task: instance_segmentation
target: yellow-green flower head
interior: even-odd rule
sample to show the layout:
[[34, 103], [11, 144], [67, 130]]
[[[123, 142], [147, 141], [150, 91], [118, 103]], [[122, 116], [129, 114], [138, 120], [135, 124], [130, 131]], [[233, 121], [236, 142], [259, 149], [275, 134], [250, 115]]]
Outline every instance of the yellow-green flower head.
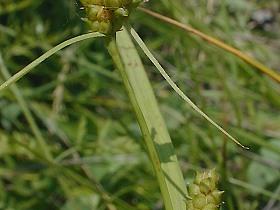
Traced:
[[218, 176], [215, 170], [213, 169], [214, 170], [209, 170], [199, 173], [197, 173], [196, 177], [193, 183], [189, 185], [188, 189], [190, 198], [191, 198], [187, 203], [187, 209], [190, 210], [218, 210], [218, 208], [221, 202], [221, 198], [223, 191], [219, 191], [217, 188]]
[[119, 30], [122, 26], [124, 21], [129, 15], [131, 10], [137, 6], [142, 0], [80, 0], [85, 9], [87, 18], [85, 19], [88, 23], [92, 31], [96, 32], [100, 32], [106, 34], [110, 34], [114, 33]]

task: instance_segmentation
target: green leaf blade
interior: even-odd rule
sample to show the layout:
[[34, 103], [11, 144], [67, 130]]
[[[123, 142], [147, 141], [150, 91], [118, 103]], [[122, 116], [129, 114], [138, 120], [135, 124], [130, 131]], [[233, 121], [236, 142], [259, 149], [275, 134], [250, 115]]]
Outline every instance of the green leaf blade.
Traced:
[[128, 92], [134, 108], [141, 129], [144, 136], [145, 142], [159, 182], [166, 210], [186, 210], [186, 198], [187, 192], [185, 184], [173, 146], [173, 145], [168, 132], [164, 121], [159, 110], [157, 102], [150, 83], [147, 76], [142, 63], [132, 41], [127, 31], [125, 30], [117, 33], [117, 43], [121, 56], [125, 72], [121, 73], [124, 79], [125, 76], [127, 89], [129, 88]]

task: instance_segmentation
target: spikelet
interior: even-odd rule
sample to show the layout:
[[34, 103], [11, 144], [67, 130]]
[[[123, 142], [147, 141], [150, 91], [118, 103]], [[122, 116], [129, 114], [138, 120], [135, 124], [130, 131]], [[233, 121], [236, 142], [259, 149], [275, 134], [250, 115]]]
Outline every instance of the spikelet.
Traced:
[[128, 17], [132, 9], [138, 6], [143, 0], [80, 0], [82, 5], [85, 9], [86, 15], [85, 21], [89, 24], [90, 28], [93, 32], [99, 32], [105, 34], [112, 34], [119, 30], [122, 27], [123, 23]]
[[212, 170], [208, 170], [200, 173], [197, 173], [196, 177], [193, 183], [188, 186], [188, 190], [190, 198], [191, 199], [187, 201], [187, 210], [218, 210], [219, 206], [221, 202], [221, 198], [223, 191], [219, 191], [217, 188], [218, 176], [215, 170], [213, 168]]

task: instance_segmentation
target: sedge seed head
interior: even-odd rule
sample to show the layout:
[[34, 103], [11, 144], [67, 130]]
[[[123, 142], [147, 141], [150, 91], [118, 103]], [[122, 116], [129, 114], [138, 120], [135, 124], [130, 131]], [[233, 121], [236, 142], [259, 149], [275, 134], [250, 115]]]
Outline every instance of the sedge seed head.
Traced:
[[92, 31], [99, 32], [106, 34], [112, 34], [119, 30], [122, 26], [124, 21], [126, 20], [133, 9], [139, 5], [143, 0], [80, 0], [80, 1], [85, 9], [87, 21]]
[[188, 186], [188, 189], [189, 195], [191, 199], [187, 201], [187, 209], [194, 210], [218, 210], [219, 206], [221, 203], [221, 197], [223, 193], [223, 191], [219, 191], [217, 188], [218, 179], [218, 175], [216, 171], [214, 170], [205, 170], [207, 171], [197, 173], [197, 174], [193, 183]]

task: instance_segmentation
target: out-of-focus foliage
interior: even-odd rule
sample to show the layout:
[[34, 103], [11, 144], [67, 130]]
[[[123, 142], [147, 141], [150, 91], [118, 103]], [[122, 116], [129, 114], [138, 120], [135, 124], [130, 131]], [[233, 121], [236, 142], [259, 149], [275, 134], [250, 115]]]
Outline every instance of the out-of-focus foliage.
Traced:
[[[143, 144], [140, 132], [121, 82], [104, 47], [102, 39], [72, 45], [46, 61], [17, 83], [19, 92], [24, 98], [46, 143], [45, 149], [51, 152], [55, 162], [49, 163], [30, 126], [17, 97], [11, 89], [0, 92], [0, 209], [20, 209], [24, 210], [37, 209], [60, 209], [64, 210], [81, 209], [163, 209], [159, 189]], [[279, 85], [235, 57], [177, 29], [156, 20], [137, 11], [130, 21], [182, 89], [207, 113], [222, 124], [243, 143], [250, 147], [250, 151], [244, 151], [231, 144], [227, 144], [227, 139], [181, 101], [179, 97], [169, 89], [166, 83], [154, 70], [150, 63], [143, 57], [171, 135], [179, 156], [187, 184], [194, 176], [194, 171], [204, 168], [216, 168], [221, 178], [221, 188], [224, 192], [222, 209], [254, 210], [261, 209], [280, 209], [280, 167], [279, 163], [280, 149], [280, 90]], [[146, 3], [147, 7], [185, 23], [189, 23], [204, 32], [222, 39], [279, 71], [280, 37], [280, 6], [277, 0], [262, 1], [244, 0], [227, 1], [209, 0], [163, 0]], [[79, 3], [75, 1], [11, 0], [0, 0], [0, 58], [1, 82], [4, 81], [3, 70], [7, 69], [12, 75], [44, 52], [60, 42], [88, 30], [81, 20], [83, 13], [79, 8]]]

